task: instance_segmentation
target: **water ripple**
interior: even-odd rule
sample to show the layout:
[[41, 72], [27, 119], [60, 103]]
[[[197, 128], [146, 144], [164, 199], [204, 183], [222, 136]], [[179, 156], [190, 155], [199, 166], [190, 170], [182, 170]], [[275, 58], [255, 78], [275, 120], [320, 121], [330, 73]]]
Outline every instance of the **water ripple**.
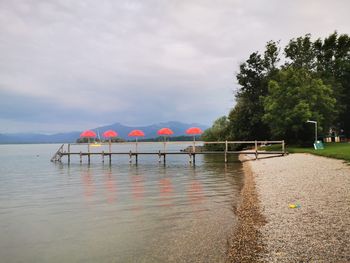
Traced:
[[168, 159], [167, 165], [158, 164], [155, 158], [141, 158], [139, 166], [129, 165], [127, 159], [115, 159], [110, 167], [97, 161], [90, 165], [80, 165], [77, 160], [70, 165], [64, 164], [53, 164], [48, 161], [58, 145], [7, 145], [0, 148], [0, 252], [6, 262], [45, 262], [47, 258], [41, 258], [37, 255], [52, 255], [51, 262], [74, 261], [88, 261], [97, 257], [100, 262], [112, 258], [122, 261], [136, 261], [140, 259], [151, 262], [153, 258], [164, 259], [170, 254], [175, 258], [191, 254], [188, 247], [201, 251], [200, 255], [205, 259], [210, 255], [219, 258], [224, 256], [221, 250], [216, 247], [203, 249], [198, 241], [211, 243], [216, 239], [219, 245], [226, 246], [226, 238], [235, 223], [232, 205], [239, 203], [239, 193], [242, 185], [243, 177], [240, 163], [223, 164], [221, 156], [198, 156], [195, 167], [189, 165], [186, 158], [175, 156]]

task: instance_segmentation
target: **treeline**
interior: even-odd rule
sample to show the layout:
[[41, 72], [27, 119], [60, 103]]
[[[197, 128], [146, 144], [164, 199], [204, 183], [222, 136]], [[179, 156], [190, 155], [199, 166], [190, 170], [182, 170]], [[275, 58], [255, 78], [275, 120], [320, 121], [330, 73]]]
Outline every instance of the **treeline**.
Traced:
[[221, 117], [215, 121], [212, 127], [205, 131], [202, 137], [205, 140], [251, 140], [284, 139], [291, 143], [300, 143], [313, 140], [314, 132], [314, 125], [305, 122], [310, 119], [318, 122], [318, 132], [322, 135], [328, 135], [330, 129], [350, 137], [350, 37], [346, 34], [338, 35], [336, 31], [324, 39], [319, 38], [313, 41], [310, 34], [290, 40], [288, 44], [282, 49], [279, 42], [271, 41], [267, 43], [263, 53], [253, 52], [246, 61], [240, 65], [236, 78], [240, 87], [235, 94], [236, 103], [228, 115]]

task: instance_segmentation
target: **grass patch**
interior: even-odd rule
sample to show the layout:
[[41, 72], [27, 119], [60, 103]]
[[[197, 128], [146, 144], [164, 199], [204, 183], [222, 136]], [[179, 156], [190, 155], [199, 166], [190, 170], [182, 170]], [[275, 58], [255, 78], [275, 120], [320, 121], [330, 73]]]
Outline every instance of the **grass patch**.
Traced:
[[[323, 150], [316, 150], [312, 147], [304, 147], [289, 145], [286, 148], [289, 153], [308, 153], [316, 155], [328, 157], [332, 158], [345, 160], [349, 162], [350, 162], [350, 143], [325, 143], [324, 146], [325, 146]], [[282, 149], [280, 145], [274, 145], [262, 148], [262, 149], [269, 151], [273, 151]]]

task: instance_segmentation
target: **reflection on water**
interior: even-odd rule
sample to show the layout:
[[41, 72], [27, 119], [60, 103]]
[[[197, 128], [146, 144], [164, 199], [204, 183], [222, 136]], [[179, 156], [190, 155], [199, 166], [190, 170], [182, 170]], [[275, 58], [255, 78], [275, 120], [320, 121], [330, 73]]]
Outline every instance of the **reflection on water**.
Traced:
[[161, 204], [161, 206], [169, 206], [173, 205], [172, 200], [173, 202], [174, 191], [174, 187], [173, 189], [172, 183], [170, 178], [163, 178], [159, 180], [160, 191], [160, 195], [161, 199], [160, 198]]
[[203, 194], [203, 188], [201, 183], [197, 180], [192, 180], [189, 187], [188, 192], [189, 199], [192, 205], [193, 204], [200, 204], [203, 200], [204, 199]]
[[110, 204], [115, 202], [116, 200], [116, 194], [117, 188], [115, 180], [113, 177], [112, 172], [110, 169], [106, 174], [105, 179], [106, 180], [105, 185], [106, 190], [107, 202]]
[[142, 176], [136, 175], [137, 176], [133, 175], [131, 176], [132, 188], [132, 195], [135, 200], [140, 200], [144, 198], [144, 184], [143, 180], [144, 180]]
[[[47, 161], [56, 146], [42, 145], [3, 146], [0, 157], [3, 164], [0, 168], [0, 252], [3, 262], [128, 262], [223, 262], [225, 258], [227, 239], [236, 221], [232, 208], [239, 200], [239, 193], [242, 183], [241, 165], [237, 161], [224, 164], [222, 156], [198, 156], [195, 167], [188, 164], [186, 159], [176, 156], [168, 158], [166, 166], [159, 164], [152, 159], [143, 158], [138, 166], [122, 162], [114, 163], [110, 166], [99, 163], [90, 165], [75, 163], [70, 165], [52, 164]], [[16, 165], [17, 152], [21, 152], [21, 166]], [[33, 152], [39, 154], [41, 158], [34, 157]]]
[[82, 180], [84, 188], [84, 196], [85, 196], [88, 201], [93, 195], [95, 191], [94, 187], [93, 178], [90, 171], [89, 170], [82, 173]]

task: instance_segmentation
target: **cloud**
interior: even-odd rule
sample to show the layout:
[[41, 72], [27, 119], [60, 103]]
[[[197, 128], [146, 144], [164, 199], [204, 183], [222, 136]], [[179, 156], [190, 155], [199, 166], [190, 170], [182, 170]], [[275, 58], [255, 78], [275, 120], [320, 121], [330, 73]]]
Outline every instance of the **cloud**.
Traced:
[[239, 64], [245, 60], [251, 52], [262, 49], [268, 40], [282, 40], [282, 44], [292, 38], [311, 32], [316, 37], [324, 37], [337, 29], [340, 33], [349, 31], [350, 24], [347, 13], [350, 5], [346, 0], [334, 2], [312, 0], [307, 2], [299, 0], [286, 2], [274, 0], [267, 1], [220, 0], [162, 1], [158, 0], [132, 1], [55, 0], [51, 1], [32, 0], [25, 1], [0, 1], [0, 77], [1, 109], [0, 130], [17, 129], [15, 123], [25, 122], [27, 129], [33, 130], [38, 127], [43, 130], [52, 131], [59, 129], [51, 124], [59, 122], [66, 129], [106, 124], [119, 121], [128, 124], [145, 124], [171, 120], [210, 123], [219, 116], [226, 114], [233, 105], [233, 90], [237, 87], [234, 76]]

